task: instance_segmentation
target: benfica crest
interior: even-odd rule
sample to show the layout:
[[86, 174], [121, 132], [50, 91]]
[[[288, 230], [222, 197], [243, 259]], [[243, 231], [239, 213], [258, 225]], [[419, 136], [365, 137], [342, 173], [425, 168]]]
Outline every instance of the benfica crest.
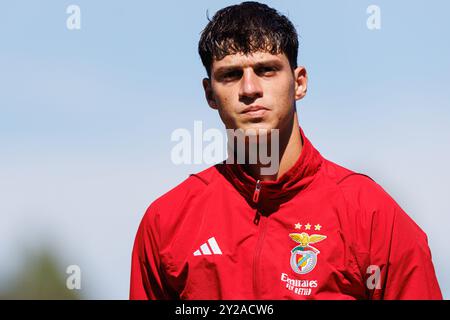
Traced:
[[317, 255], [321, 252], [313, 246], [310, 246], [311, 243], [316, 243], [326, 239], [326, 236], [317, 234], [309, 235], [304, 232], [301, 233], [294, 233], [288, 234], [292, 239], [299, 244], [291, 250], [291, 256], [290, 261], [291, 267], [293, 271], [299, 274], [304, 274], [308, 273], [313, 270], [317, 263]]

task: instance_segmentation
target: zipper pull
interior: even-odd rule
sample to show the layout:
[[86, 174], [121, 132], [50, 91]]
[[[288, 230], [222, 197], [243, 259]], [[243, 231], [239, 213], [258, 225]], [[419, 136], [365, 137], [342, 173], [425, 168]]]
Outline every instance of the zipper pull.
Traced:
[[257, 180], [255, 190], [253, 196], [253, 202], [256, 204], [258, 202], [261, 188], [260, 181], [261, 180]]
[[258, 210], [256, 210], [256, 212], [253, 222], [256, 226], [257, 225], [259, 224], [261, 214], [260, 214]]
[[[260, 180], [257, 180], [254, 193], [253, 196], [253, 201], [256, 205], [258, 203], [261, 187]], [[256, 213], [253, 222], [256, 225], [260, 224], [259, 223], [261, 214], [260, 213], [258, 209], [257, 208]]]

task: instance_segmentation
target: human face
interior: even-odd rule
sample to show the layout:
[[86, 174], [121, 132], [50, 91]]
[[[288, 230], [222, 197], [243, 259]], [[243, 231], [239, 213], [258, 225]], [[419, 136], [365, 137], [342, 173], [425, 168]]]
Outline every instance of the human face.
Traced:
[[208, 103], [211, 108], [217, 109], [227, 129], [249, 129], [264, 130], [278, 129], [282, 130], [291, 127], [295, 112], [295, 101], [303, 98], [306, 93], [307, 77], [305, 68], [299, 67], [293, 71], [285, 54], [273, 54], [265, 52], [257, 52], [246, 55], [240, 53], [226, 56], [221, 60], [214, 60], [211, 69], [211, 79], [203, 78], [203, 85]]

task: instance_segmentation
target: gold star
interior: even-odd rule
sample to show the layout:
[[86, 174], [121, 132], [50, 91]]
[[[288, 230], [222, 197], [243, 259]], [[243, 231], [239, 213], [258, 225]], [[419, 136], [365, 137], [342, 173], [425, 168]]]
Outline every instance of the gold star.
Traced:
[[305, 228], [306, 230], [310, 230], [311, 226], [309, 223], [305, 225]]
[[296, 223], [295, 225], [295, 229], [301, 229], [301, 225], [302, 226], [300, 223]]
[[316, 224], [318, 225], [315, 225], [315, 230], [319, 230], [319, 232], [322, 226], [320, 224]]

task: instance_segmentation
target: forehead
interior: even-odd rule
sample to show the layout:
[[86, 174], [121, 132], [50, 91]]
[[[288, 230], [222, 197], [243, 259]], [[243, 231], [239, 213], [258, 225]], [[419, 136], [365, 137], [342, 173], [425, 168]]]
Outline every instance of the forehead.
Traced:
[[213, 70], [223, 67], [235, 66], [236, 67], [249, 67], [253, 66], [257, 64], [268, 62], [275, 62], [283, 64], [289, 64], [286, 54], [282, 53], [278, 54], [272, 54], [268, 52], [263, 52], [260, 51], [252, 53], [246, 54], [241, 53], [231, 54], [224, 57], [223, 59], [219, 60], [214, 59], [212, 66]]

